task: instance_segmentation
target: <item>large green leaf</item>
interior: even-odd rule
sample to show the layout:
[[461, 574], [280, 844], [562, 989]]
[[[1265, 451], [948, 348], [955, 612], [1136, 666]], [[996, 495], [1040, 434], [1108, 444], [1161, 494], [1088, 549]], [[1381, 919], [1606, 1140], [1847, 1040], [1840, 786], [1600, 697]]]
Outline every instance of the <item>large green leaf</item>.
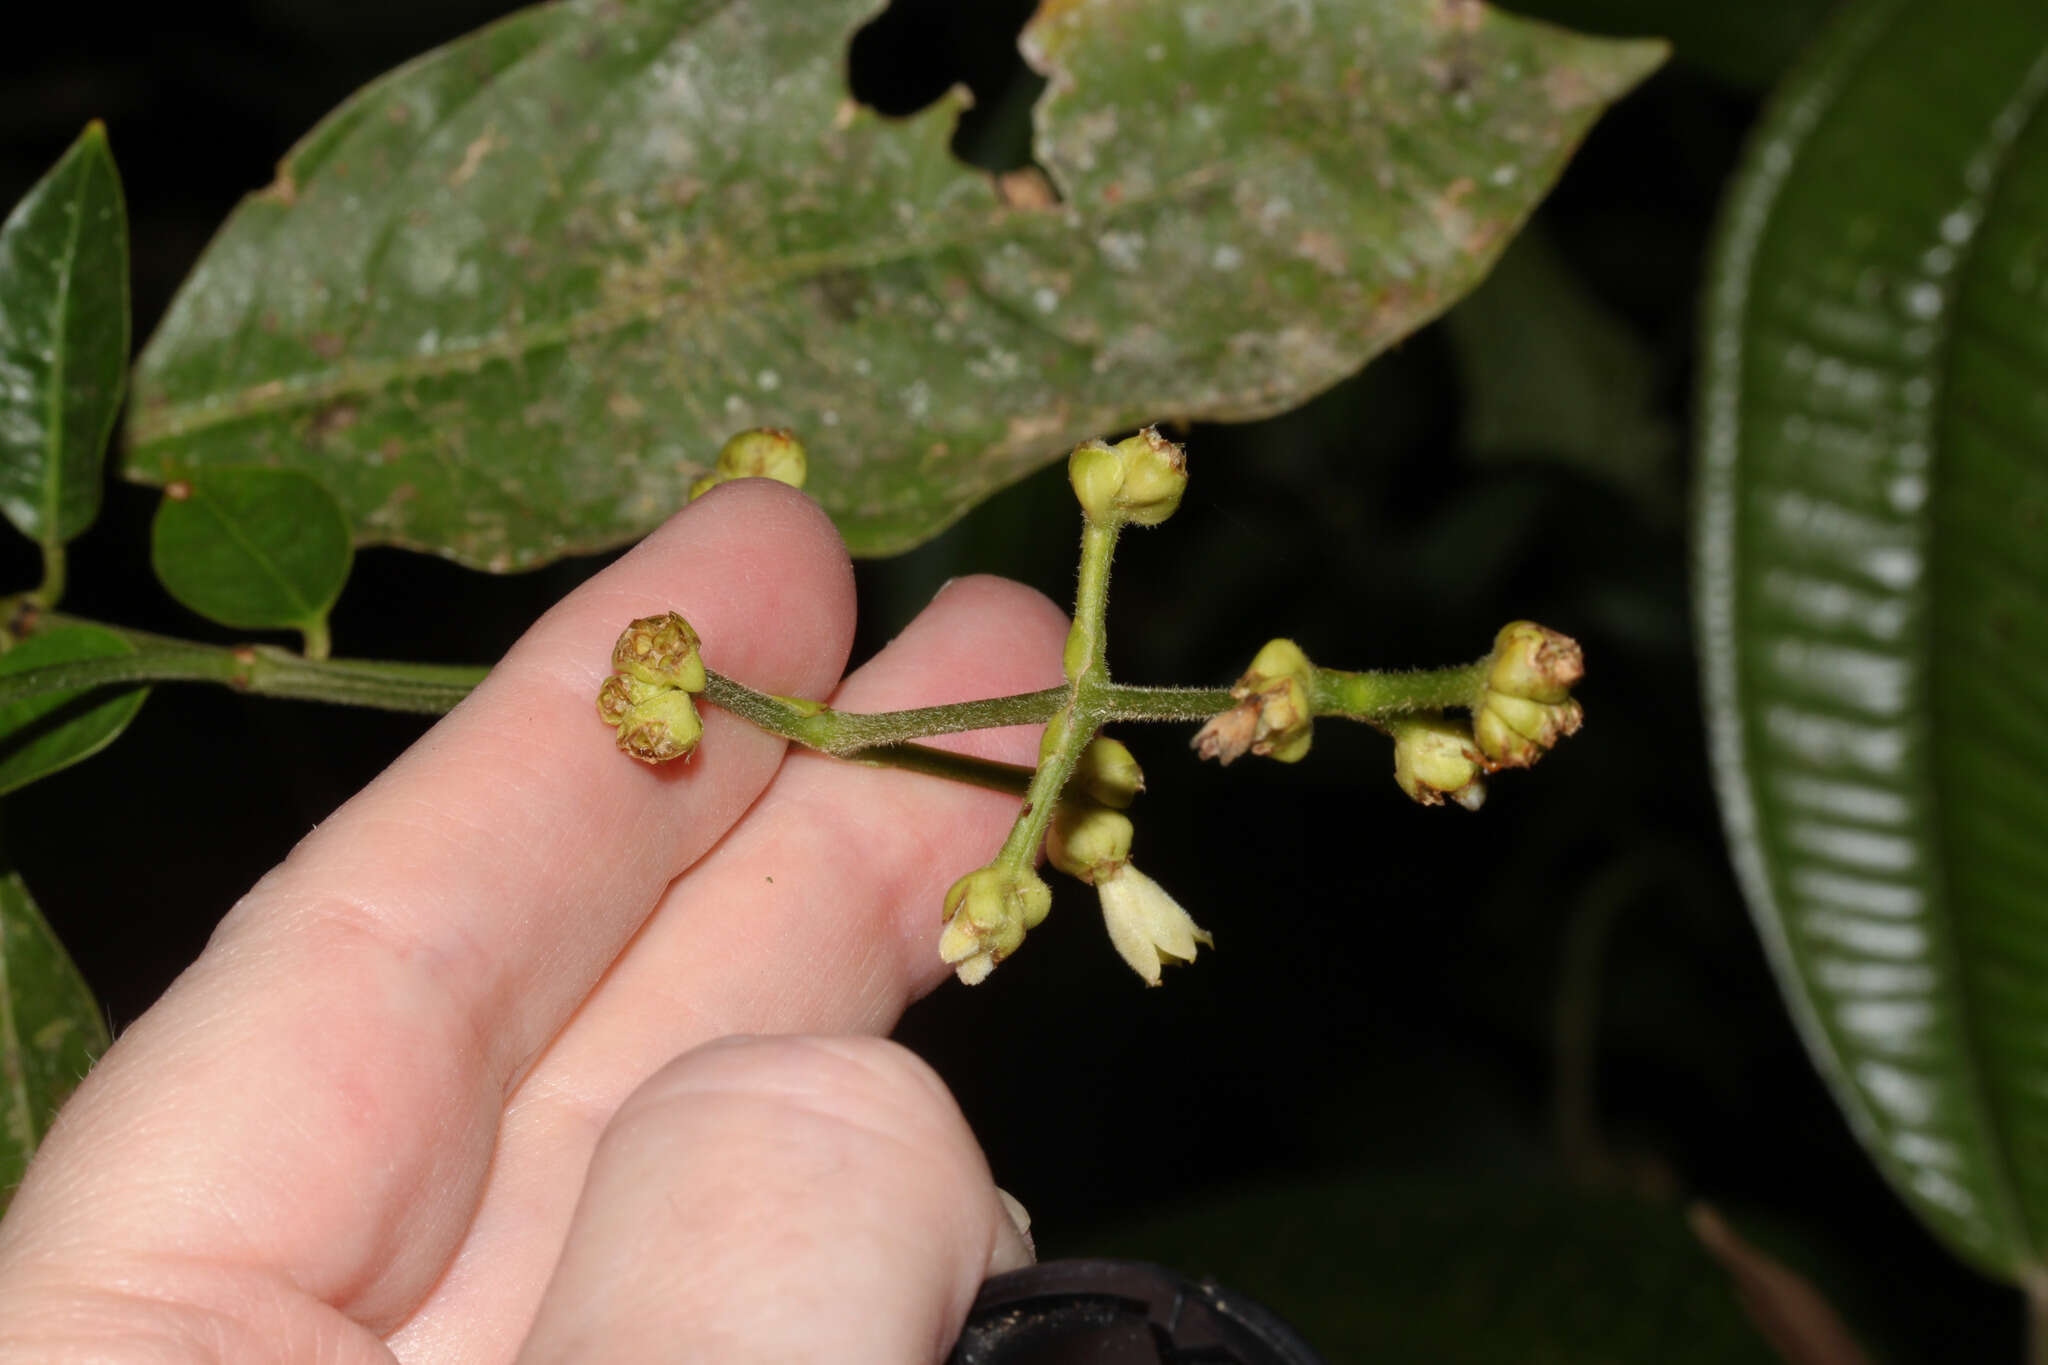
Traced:
[[314, 478], [295, 470], [222, 468], [170, 485], [152, 527], [152, 564], [167, 589], [185, 606], [223, 624], [242, 629], [295, 628], [324, 640], [326, 617], [347, 579], [353, 556], [348, 521], [335, 500]]
[[1703, 399], [1699, 603], [1714, 752], [1726, 822], [1748, 898], [1808, 1044], [1865, 1145], [1912, 1206], [1952, 1246], [1984, 1269], [2014, 1279], [2048, 1270], [2048, 447], [2048, 7], [2035, 0], [1877, 0], [1850, 8], [1774, 102], [1730, 202], [1715, 267]]
[[[98, 753], [124, 730], [146, 699], [148, 687], [133, 686], [48, 693], [0, 706], [0, 794], [10, 792]], [[132, 654], [135, 648], [120, 635], [94, 624], [67, 624], [46, 629], [19, 642], [0, 657], [0, 678], [36, 669], [79, 660]]]
[[1584, 1193], [1544, 1182], [1463, 1173], [1384, 1171], [1238, 1195], [1105, 1234], [1088, 1250], [1161, 1262], [1248, 1294], [1284, 1316], [1331, 1365], [1440, 1361], [1469, 1365], [1768, 1365], [1777, 1359], [1745, 1319], [1729, 1281], [1691, 1234], [1679, 1210], [1618, 1196]]
[[875, 0], [756, 4], [714, 0], [571, 0], [521, 13], [399, 70], [354, 96], [284, 159], [276, 184], [243, 204], [208, 251], [141, 359], [127, 470], [148, 481], [221, 464], [277, 464], [313, 470], [347, 507], [359, 540], [411, 545], [502, 570], [631, 539], [681, 504], [727, 434], [752, 424], [794, 427], [811, 447], [811, 490], [865, 554], [911, 546], [1078, 439], [1158, 417], [1246, 417], [1285, 409], [1343, 377], [1476, 284], [1600, 111], [1661, 59], [1661, 45], [1584, 39], [1459, 0], [1249, 0], [1197, 5], [1101, 0], [1046, 5], [1025, 34], [1026, 53], [1052, 80], [1037, 115], [1037, 153], [1063, 202], [1032, 174], [995, 184], [948, 153], [960, 96], [899, 122], [852, 104], [844, 88], [845, 46]]
[[102, 126], [94, 122], [0, 226], [0, 509], [22, 532], [46, 545], [59, 546], [88, 527], [100, 507], [102, 459], [124, 389], [129, 343], [127, 229], [120, 185]]
[[18, 876], [11, 868], [0, 870], [0, 1212], [4, 1210], [55, 1113], [110, 1041], [106, 1023], [94, 998]]

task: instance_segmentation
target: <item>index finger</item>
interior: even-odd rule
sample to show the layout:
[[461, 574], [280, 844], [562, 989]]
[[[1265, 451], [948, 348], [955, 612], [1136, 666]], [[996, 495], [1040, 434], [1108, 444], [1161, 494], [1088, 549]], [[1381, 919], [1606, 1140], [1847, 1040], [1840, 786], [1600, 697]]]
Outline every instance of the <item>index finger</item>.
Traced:
[[79, 1247], [145, 1266], [130, 1296], [224, 1294], [216, 1273], [189, 1284], [194, 1262], [277, 1278], [372, 1325], [392, 1320], [426, 1291], [466, 1222], [487, 1164], [506, 1088], [581, 1000], [672, 878], [720, 837], [774, 775], [783, 745], [723, 713], [706, 714], [704, 742], [690, 764], [651, 769], [623, 760], [607, 743], [593, 704], [615, 638], [627, 620], [674, 607], [693, 620], [712, 665], [779, 693], [824, 695], [842, 670], [854, 616], [849, 564], [835, 531], [814, 504], [779, 486], [751, 480], [714, 491], [571, 595], [530, 630], [470, 698], [304, 842], [227, 916], [202, 957], [115, 1047], [66, 1110], [0, 1233], [0, 1273], [30, 1245]]

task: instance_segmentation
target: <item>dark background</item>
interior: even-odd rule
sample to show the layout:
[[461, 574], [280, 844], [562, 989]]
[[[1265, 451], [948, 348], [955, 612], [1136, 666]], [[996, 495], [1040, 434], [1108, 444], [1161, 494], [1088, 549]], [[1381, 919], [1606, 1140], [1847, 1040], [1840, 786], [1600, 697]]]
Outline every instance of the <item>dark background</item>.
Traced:
[[[1597, 457], [1472, 432], [1473, 391], [1512, 364], [1434, 326], [1299, 411], [1264, 423], [1188, 430], [1195, 481], [1170, 527], [1126, 540], [1112, 613], [1114, 667], [1130, 680], [1221, 683], [1270, 635], [1294, 636], [1319, 660], [1355, 668], [1450, 663], [1479, 655], [1500, 622], [1530, 616], [1578, 636], [1589, 656], [1588, 727], [1534, 773], [1498, 779], [1483, 814], [1415, 808], [1394, 787], [1384, 739], [1326, 724], [1304, 764], [1196, 765], [1178, 728], [1126, 735], [1151, 778], [1138, 815], [1141, 859], [1218, 936], [1219, 950], [1146, 992], [1107, 948], [1089, 892], [1062, 881], [1053, 917], [985, 988], [944, 990], [912, 1011], [900, 1034], [942, 1068], [982, 1138], [999, 1179], [1033, 1210], [1047, 1256], [1133, 1244], [1119, 1226], [1154, 1211], [1346, 1171], [1483, 1190], [1600, 1189], [1671, 1210], [1704, 1197], [1822, 1282], [1886, 1359], [2015, 1357], [2017, 1306], [1933, 1246], [1856, 1147], [1796, 1042], [1727, 869], [1705, 765], [1686, 588], [1686, 439], [1696, 303], [1714, 208], [1763, 91], [1812, 25], [1818, 5], [1729, 4], [1597, 130], [1537, 221], [1572, 285], [1617, 328], [1642, 391], [1633, 440]], [[93, 116], [107, 120], [131, 211], [138, 344], [220, 221], [319, 116], [376, 73], [512, 8], [485, 0], [250, 0], [155, 8], [153, 20], [115, 24], [84, 9], [0, 51], [0, 203], [11, 204]], [[196, 952], [220, 913], [290, 845], [420, 733], [422, 721], [167, 686], [112, 750], [6, 803], [6, 841], [118, 1027], [134, 1019]], [[983, 166], [1018, 165], [1028, 153], [1024, 118], [1038, 87], [1010, 47], [1029, 5], [901, 1], [853, 44], [854, 93], [888, 113], [909, 113], [960, 80], [977, 95], [955, 145]], [[367, 550], [332, 622], [338, 653], [446, 661], [491, 660], [595, 561], [497, 580], [397, 550]], [[920, 552], [862, 567], [864, 656], [957, 572], [1006, 572], [1063, 599], [1072, 591], [1071, 503], [1058, 467], [1005, 493]], [[70, 610], [171, 633], [227, 639], [171, 602], [147, 570], [147, 528], [157, 492], [116, 483], [99, 524], [73, 547]], [[1538, 10], [1611, 29], [1701, 23], [1677, 7], [1580, 0]], [[34, 582], [35, 554], [14, 537], [0, 547], [0, 583]], [[1235, 1263], [1243, 1289], [1285, 1305], [1292, 1289], [1252, 1261]], [[1144, 1253], [1192, 1271], [1179, 1249], [1138, 1239]]]

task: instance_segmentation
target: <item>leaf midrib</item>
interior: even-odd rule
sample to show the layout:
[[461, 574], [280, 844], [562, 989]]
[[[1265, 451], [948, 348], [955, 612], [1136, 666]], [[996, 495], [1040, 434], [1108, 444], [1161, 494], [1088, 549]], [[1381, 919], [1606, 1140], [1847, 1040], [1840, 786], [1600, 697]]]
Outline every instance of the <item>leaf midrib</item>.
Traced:
[[191, 495], [194, 502], [214, 519], [223, 535], [246, 554], [300, 611], [300, 617], [289, 624], [296, 626], [318, 617], [322, 609], [306, 601], [294, 584], [276, 568], [273, 556], [244, 533], [235, 519], [222, 511], [219, 502], [204, 491], [203, 486], [195, 483]]
[[[2048, 48], [2037, 54], [2015, 91], [1994, 116], [1984, 149], [1989, 151], [1983, 190], [1969, 194], [1968, 202], [1978, 210], [1970, 237], [1956, 247], [1956, 265], [1949, 275], [1929, 368], [1934, 372], [1935, 462], [1950, 443], [1952, 406], [1943, 401], [1951, 386], [1955, 336], [1961, 325], [1954, 306], [1965, 292], [1965, 281], [1981, 258], [1978, 245], [2005, 183], [2009, 159], [2048, 97]], [[1945, 931], [1939, 940], [1948, 968], [1961, 1048], [1969, 1060], [1961, 1083], [1967, 1086], [1983, 1127], [1997, 1192], [2022, 1256], [2021, 1270], [2038, 1273], [2047, 1266], [2037, 1230], [2018, 1188], [2018, 1159], [1992, 1097], [1980, 1013], [1964, 985], [1948, 859], [1938, 856], [1932, 860], [1933, 876], [1941, 884], [1940, 904], [1945, 907]], [[1945, 826], [1954, 816], [1950, 804], [1937, 798], [1933, 803], [1937, 847], [1948, 842]], [[1931, 481], [1932, 495], [1922, 513], [1931, 527], [1933, 502], [1940, 497], [1941, 479]], [[2011, 133], [1999, 140], [1998, 125], [2008, 113], [2019, 111]], [[1931, 623], [1921, 633], [1928, 660], [1936, 660]], [[1939, 562], [1938, 552], [1930, 554], [1930, 582]], [[1930, 768], [1930, 785], [1937, 774]]]
[[649, 300], [628, 300], [506, 330], [476, 344], [436, 351], [432, 355], [338, 366], [297, 376], [280, 376], [232, 393], [140, 411], [131, 429], [136, 448], [267, 413], [321, 405], [346, 396], [480, 368], [483, 363], [514, 358], [685, 312], [695, 303], [708, 320], [747, 301], [823, 275], [850, 269], [872, 269], [998, 240], [1020, 222], [1037, 222], [1078, 238], [1126, 215], [1197, 191], [1236, 170], [1248, 157], [1229, 157], [1194, 169], [1146, 194], [1121, 199], [1112, 211], [1087, 218], [1088, 228], [1068, 229], [1060, 220], [1067, 203], [1044, 210], [1011, 210], [979, 228], [902, 243], [797, 253], [731, 286], [714, 291], [692, 286], [666, 291]]
[[91, 179], [91, 157], [81, 154], [78, 184], [72, 197], [70, 231], [58, 264], [59, 282], [48, 319], [52, 337], [49, 393], [46, 397], [46, 433], [42, 488], [42, 523], [38, 540], [48, 553], [62, 545], [61, 508], [65, 430], [65, 393], [69, 337], [69, 303], [85, 218], [85, 202]]

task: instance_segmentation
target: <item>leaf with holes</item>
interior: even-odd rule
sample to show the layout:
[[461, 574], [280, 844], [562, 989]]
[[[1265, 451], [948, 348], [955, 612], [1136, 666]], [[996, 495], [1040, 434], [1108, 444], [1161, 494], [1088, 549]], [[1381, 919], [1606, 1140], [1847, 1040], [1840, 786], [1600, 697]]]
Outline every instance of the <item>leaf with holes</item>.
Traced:
[[2048, 9], [2035, 0], [1865, 0], [1848, 9], [1781, 93], [1752, 146], [1723, 220], [1705, 342], [1698, 596], [1714, 754], [1726, 821], [1745, 890], [1807, 1043], [1865, 1146], [1922, 1219], [1980, 1268], [2015, 1281], [2048, 1275], [2048, 739]]
[[111, 1039], [96, 1001], [15, 871], [0, 869], [0, 1110], [0, 1212], [5, 1208], [54, 1115]]
[[23, 533], [47, 546], [60, 546], [90, 525], [101, 506], [102, 460], [125, 385], [129, 340], [127, 229], [120, 185], [102, 126], [94, 122], [0, 226], [0, 509]]
[[1344, 377], [1476, 285], [1600, 112], [1662, 59], [1661, 44], [1587, 39], [1489, 10], [1475, 0], [1245, 0], [1175, 5], [1099, 0], [1044, 5], [1023, 36], [1027, 56], [1051, 81], [1037, 113], [1036, 172], [993, 181], [949, 153], [960, 97], [898, 122], [853, 104], [844, 87], [847, 42], [876, 0], [740, 6], [688, 0], [571, 0], [522, 12], [379, 80], [342, 106], [284, 159], [277, 182], [237, 210], [182, 291], [140, 360], [126, 471], [149, 482], [228, 464], [273, 463], [314, 471], [346, 507], [357, 540], [432, 549], [473, 565], [510, 570], [636, 538], [678, 507], [730, 432], [758, 424], [796, 429], [812, 452], [809, 485], [860, 554], [907, 549], [1080, 439], [1160, 418], [1245, 418], [1285, 410]]
[[159, 507], [152, 529], [152, 564], [167, 589], [185, 606], [222, 624], [241, 629], [295, 628], [324, 641], [326, 617], [347, 579], [353, 554], [348, 523], [339, 505], [318, 481], [294, 470], [224, 468], [173, 482]]
[[[117, 737], [139, 710], [149, 691], [144, 686], [51, 692], [0, 706], [0, 795], [12, 791], [94, 755]], [[0, 678], [72, 661], [132, 654], [135, 648], [121, 636], [97, 625], [73, 624], [49, 628], [19, 642], [0, 657]]]

